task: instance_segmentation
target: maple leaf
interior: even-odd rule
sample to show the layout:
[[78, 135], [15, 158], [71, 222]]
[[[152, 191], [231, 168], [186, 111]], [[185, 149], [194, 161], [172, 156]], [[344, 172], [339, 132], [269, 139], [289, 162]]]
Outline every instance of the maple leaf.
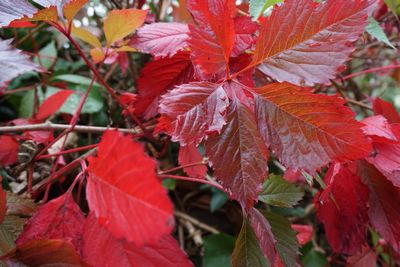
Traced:
[[326, 175], [325, 180], [327, 188], [315, 196], [314, 200], [316, 204], [318, 219], [323, 222], [328, 241], [332, 248], [335, 252], [353, 255], [360, 251], [361, 247], [366, 241], [366, 237], [368, 218], [368, 189], [361, 181], [359, 177], [351, 172], [346, 166], [339, 164], [332, 164]]
[[159, 111], [162, 116], [168, 118], [171, 123], [167, 132], [171, 137], [173, 141], [179, 141], [182, 146], [193, 144], [198, 145], [202, 140], [206, 134], [219, 133], [225, 123], [225, 116], [226, 110], [229, 104], [229, 99], [221, 85], [205, 82], [197, 82], [178, 86], [166, 94], [162, 96], [159, 106]]
[[35, 118], [39, 120], [44, 120], [46, 119], [60, 109], [61, 107], [68, 98], [70, 95], [74, 93], [74, 91], [70, 90], [60, 90], [48, 98], [40, 105], [39, 109], [35, 115]]
[[160, 240], [162, 236], [169, 233], [173, 227], [173, 206], [155, 173], [155, 162], [144, 153], [142, 145], [132, 141], [130, 137], [114, 131], [107, 131], [103, 136], [98, 148], [98, 156], [89, 158], [89, 175], [86, 189], [86, 193], [89, 206], [100, 222], [117, 238], [123, 238], [140, 246], [146, 243], [156, 242]]
[[104, 21], [104, 26], [103, 24], [104, 31], [107, 41], [107, 45], [109, 46], [115, 42], [121, 40], [141, 26], [144, 22], [147, 14], [147, 11], [135, 9], [123, 9], [121, 10], [114, 10], [110, 11]]
[[19, 50], [14, 48], [10, 45], [12, 40], [0, 40], [0, 63], [2, 67], [0, 69], [0, 89], [5, 86], [7, 82], [20, 75], [26, 72], [33, 71], [41, 71], [40, 67], [35, 64], [30, 60], [28, 56], [24, 54]]
[[17, 160], [19, 145], [17, 141], [14, 137], [4, 135], [0, 135], [0, 166], [7, 166], [12, 164], [16, 162]]
[[53, 200], [40, 207], [37, 211], [26, 223], [23, 231], [19, 236], [16, 242], [17, 245], [21, 245], [31, 240], [44, 239], [62, 239], [71, 241], [77, 250], [80, 248], [85, 218], [79, 207], [75, 202], [70, 194], [67, 193]]
[[370, 206], [368, 214], [369, 214], [369, 219], [371, 224], [384, 239], [391, 244], [394, 249], [398, 252], [400, 251], [400, 211], [398, 208], [398, 204], [400, 201], [400, 192], [399, 188], [394, 187], [392, 183], [385, 177], [373, 166], [365, 161], [358, 161], [358, 174], [369, 189], [369, 202]]
[[[135, 106], [135, 114], [142, 115], [146, 119], [153, 117], [158, 113], [158, 103], [160, 99], [160, 96], [177, 85], [188, 83], [193, 81], [194, 69], [188, 52], [179, 52], [171, 58], [161, 58], [147, 63], [141, 71], [141, 74], [137, 82], [138, 97]], [[157, 73], [156, 77], [153, 73]]]
[[262, 64], [259, 68], [265, 74], [279, 81], [286, 81], [298, 85], [305, 85], [310, 86], [316, 83], [330, 83], [329, 79], [334, 78], [337, 71], [348, 58], [349, 54], [354, 50], [353, 42], [362, 34], [367, 23], [367, 17], [374, 10], [376, 0], [329, 0], [319, 4], [311, 0], [287, 0], [280, 6], [275, 7], [271, 15], [262, 22], [259, 38], [257, 42], [253, 60], [250, 66]]
[[209, 158], [210, 164], [214, 169], [214, 174], [218, 181], [231, 193], [233, 198], [239, 201], [242, 207], [248, 208], [253, 206], [261, 189], [261, 185], [267, 174], [268, 169], [267, 164], [268, 157], [267, 152], [256, 126], [254, 115], [249, 109], [235, 99], [230, 105], [227, 116], [227, 123], [222, 130], [221, 134], [211, 136], [205, 141], [206, 154]]
[[[179, 154], [178, 159], [180, 165], [186, 165], [194, 163], [202, 162], [203, 161], [203, 157], [202, 156], [199, 152], [196, 146], [192, 144], [192, 145], [185, 146], [181, 146], [179, 150]], [[194, 177], [204, 178], [207, 172], [207, 167], [204, 165], [196, 165], [198, 166], [187, 167], [183, 169], [185, 173], [187, 173], [189, 176]]]
[[369, 141], [363, 134], [361, 130], [362, 124], [354, 120], [354, 114], [348, 107], [344, 107], [344, 100], [338, 97], [312, 94], [309, 89], [300, 87], [286, 83], [274, 83], [255, 90], [255, 111], [259, 129], [266, 143], [285, 166], [294, 171], [303, 170], [313, 173], [321, 167], [332, 161], [342, 162], [355, 160], [367, 156], [371, 150], [371, 145]]
[[373, 109], [375, 114], [384, 116], [388, 121], [390, 124], [395, 123], [400, 123], [400, 116], [399, 114], [392, 104], [386, 101], [379, 98], [376, 98], [373, 102]]
[[165, 267], [188, 267], [193, 266], [174, 238], [168, 235], [164, 236], [157, 243], [140, 246], [116, 238], [97, 222], [95, 216], [91, 212], [87, 219], [83, 236], [83, 244], [82, 251], [83, 259], [89, 264], [100, 267], [105, 266], [128, 266]]
[[57, 239], [51, 240], [45, 240], [33, 240], [17, 246], [16, 248], [1, 257], [0, 259], [6, 260], [14, 264], [10, 266], [20, 266], [24, 264], [23, 266], [67, 266], [74, 267], [85, 266], [85, 264], [75, 250], [73, 246], [69, 241]]
[[153, 56], [170, 57], [174, 55], [179, 51], [184, 49], [188, 46], [187, 41], [189, 37], [189, 30], [187, 24], [175, 23], [151, 23], [153, 24], [146, 25], [140, 28], [130, 42], [129, 45], [137, 49], [142, 52], [152, 54]]

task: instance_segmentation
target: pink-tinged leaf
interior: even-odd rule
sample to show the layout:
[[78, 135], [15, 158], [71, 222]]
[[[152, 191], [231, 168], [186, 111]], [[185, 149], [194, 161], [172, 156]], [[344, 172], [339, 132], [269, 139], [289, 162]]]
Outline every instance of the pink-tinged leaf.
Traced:
[[167, 58], [157, 59], [146, 64], [144, 68], [141, 70], [141, 74], [138, 80], [138, 98], [135, 107], [135, 114], [139, 115], [143, 115], [145, 119], [148, 119], [155, 116], [158, 112], [158, 104], [160, 96], [177, 85], [179, 85], [193, 81], [194, 77], [194, 69], [188, 52], [180, 52], [171, 58]]
[[363, 181], [369, 188], [370, 192], [369, 193], [369, 218], [372, 225], [380, 235], [383, 238], [398, 252], [400, 251], [400, 210], [398, 207], [398, 203], [400, 203], [400, 192], [399, 188], [394, 187], [392, 183], [378, 171], [375, 167], [364, 161], [360, 161], [358, 164], [358, 173]]
[[285, 166], [295, 171], [300, 170], [305, 170], [311, 173], [332, 161], [342, 162], [355, 160], [367, 156], [372, 149], [370, 142], [363, 134], [361, 129], [362, 125], [354, 119], [354, 113], [347, 107], [343, 106], [344, 100], [338, 97], [312, 94], [309, 89], [300, 87], [286, 83], [275, 83], [255, 90], [255, 106], [258, 127], [266, 143]]
[[366, 246], [364, 246], [361, 251], [357, 254], [348, 258], [347, 259], [347, 267], [376, 267], [377, 261], [377, 257], [375, 253], [370, 247]]
[[3, 0], [1, 1], [0, 2], [0, 27], [4, 27], [9, 25], [13, 20], [19, 19], [25, 16], [29, 17], [36, 13], [37, 9], [32, 6], [27, 0]]
[[365, 134], [369, 136], [374, 140], [372, 141], [383, 143], [396, 143], [398, 142], [398, 138], [396, 136], [392, 131], [392, 129], [386, 118], [380, 115], [376, 116], [367, 117], [361, 121], [365, 126], [362, 128]]
[[16, 162], [17, 160], [19, 145], [15, 138], [10, 136], [9, 136], [4, 135], [0, 136], [0, 166], [7, 166], [12, 164]]
[[187, 41], [189, 37], [189, 30], [187, 24], [175, 23], [153, 23], [144, 26], [138, 30], [136, 35], [132, 39], [129, 44], [131, 46], [137, 49], [142, 52], [151, 54], [154, 56], [159, 56], [163, 57], [168, 56], [170, 57], [174, 55], [179, 51], [184, 49], [188, 46]]
[[17, 246], [32, 240], [45, 239], [62, 239], [69, 240], [74, 245], [76, 249], [80, 249], [85, 218], [79, 207], [75, 202], [72, 196], [67, 193], [57, 198], [40, 207], [36, 213], [28, 221], [25, 225], [23, 230], [16, 241]]
[[260, 213], [256, 208], [252, 208], [249, 212], [250, 219], [250, 223], [259, 242], [261, 250], [265, 256], [271, 263], [275, 261], [277, 254], [275, 249], [275, 245], [276, 241], [272, 232], [271, 227], [269, 223], [262, 213]]
[[292, 224], [291, 227], [293, 230], [297, 232], [297, 235], [296, 235], [298, 242], [300, 245], [304, 245], [310, 241], [312, 240], [313, 234], [314, 231], [312, 226], [308, 225]]
[[188, 267], [193, 266], [174, 238], [168, 235], [162, 237], [161, 241], [151, 244], [147, 244], [140, 247], [132, 243], [116, 238], [102, 226], [98, 222], [93, 214], [89, 214], [86, 223], [83, 238], [83, 243], [82, 254], [85, 261], [93, 266], [102, 267], [110, 266], [155, 267]]
[[146, 243], [158, 242], [163, 235], [170, 233], [174, 225], [173, 214], [173, 206], [155, 173], [156, 164], [153, 159], [146, 155], [141, 144], [133, 141], [128, 137], [114, 131], [108, 131], [103, 136], [98, 148], [97, 157], [90, 157], [88, 170], [89, 174], [86, 190], [87, 199], [90, 209], [95, 214], [99, 221], [103, 225], [117, 238], [123, 238], [129, 242], [133, 242], [140, 246]]
[[72, 267], [87, 266], [80, 258], [74, 247], [69, 241], [65, 240], [56, 239], [54, 240], [33, 240], [17, 246], [17, 247], [0, 258], [2, 260], [7, 260], [11, 265], [9, 266], [65, 266]]
[[174, 89], [163, 96], [160, 102], [159, 109], [160, 114], [170, 120], [171, 124], [167, 132], [171, 136], [173, 141], [177, 141], [183, 146], [193, 144], [197, 145], [202, 141], [206, 134], [219, 133], [225, 123], [225, 116], [226, 110], [229, 104], [229, 99], [221, 85], [204, 82], [197, 82], [178, 86]]
[[332, 164], [325, 177], [327, 188], [315, 196], [315, 200], [318, 219], [323, 223], [328, 241], [333, 250], [338, 253], [344, 253], [353, 255], [360, 251], [361, 247], [366, 241], [366, 237], [368, 218], [368, 188], [363, 184], [358, 176], [354, 174], [346, 166], [339, 164]]
[[220, 135], [210, 136], [205, 143], [206, 151], [206, 155], [210, 158], [210, 163], [214, 169], [214, 175], [224, 188], [230, 192], [232, 198], [236, 199], [244, 207], [248, 208], [253, 206], [261, 189], [261, 184], [267, 176], [268, 170], [267, 163], [268, 157], [267, 152], [257, 128], [254, 115], [249, 109], [234, 99], [229, 108], [227, 118], [227, 123], [224, 127]]
[[286, 81], [294, 84], [311, 86], [317, 83], [330, 83], [330, 79], [334, 78], [337, 71], [345, 62], [354, 48], [353, 42], [357, 40], [364, 31], [368, 16], [374, 10], [376, 0], [329, 0], [319, 4], [312, 0], [287, 0], [280, 6], [275, 6], [271, 16], [265, 19], [261, 26], [261, 31], [257, 43], [252, 66], [262, 64], [259, 69], [269, 76], [279, 81]]
[[247, 49], [251, 48], [256, 41], [256, 36], [255, 34], [259, 27], [258, 24], [252, 21], [251, 17], [245, 16], [241, 16], [234, 19], [235, 27], [235, 41], [231, 56], [236, 57], [243, 53]]
[[[203, 158], [196, 146], [192, 144], [193, 145], [183, 146], [180, 147], [178, 160], [180, 165], [184, 166], [190, 164], [203, 162]], [[185, 173], [192, 177], [204, 178], [207, 172], [207, 168], [206, 165], [197, 165], [195, 166], [187, 167], [183, 169]]]
[[373, 109], [375, 114], [384, 116], [387, 119], [390, 124], [395, 123], [400, 123], [400, 116], [398, 112], [391, 103], [388, 102], [379, 98], [376, 98], [373, 102]]
[[40, 106], [38, 111], [35, 116], [36, 119], [41, 120], [45, 120], [49, 117], [57, 112], [62, 106], [68, 98], [70, 95], [74, 93], [74, 91], [70, 90], [61, 90], [56, 93], [52, 95], [44, 101], [43, 102]]
[[29, 22], [25, 22], [13, 21], [15, 22], [12, 22], [6, 27], [3, 28], [32, 28], [37, 26], [36, 24]]
[[0, 88], [6, 86], [7, 82], [20, 75], [26, 72], [33, 71], [40, 71], [40, 67], [33, 63], [28, 56], [24, 54], [19, 50], [14, 48], [10, 45], [12, 40], [0, 40], [0, 65], [2, 66], [0, 69]]

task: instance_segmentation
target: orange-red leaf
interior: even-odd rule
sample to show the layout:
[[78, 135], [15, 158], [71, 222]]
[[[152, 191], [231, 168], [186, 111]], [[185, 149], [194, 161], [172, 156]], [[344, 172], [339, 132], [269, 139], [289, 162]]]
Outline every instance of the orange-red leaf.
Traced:
[[36, 119], [41, 120], [45, 120], [59, 110], [68, 98], [75, 91], [69, 90], [60, 90], [45, 100], [40, 106], [38, 111], [35, 116]]
[[89, 0], [71, 0], [63, 6], [63, 10], [64, 16], [68, 21], [72, 21], [75, 16], [79, 11], [88, 1]]
[[15, 138], [14, 138], [10, 136], [9, 136], [4, 135], [0, 136], [0, 166], [7, 166], [12, 164], [16, 162], [17, 160], [18, 151], [19, 145]]
[[332, 161], [344, 162], [359, 159], [368, 155], [371, 150], [371, 143], [363, 134], [361, 130], [362, 125], [354, 119], [354, 113], [347, 107], [343, 106], [344, 100], [338, 97], [312, 94], [309, 89], [285, 83], [280, 84], [274, 83], [256, 90], [255, 105], [258, 127], [266, 143], [285, 166], [293, 170], [305, 170], [313, 173], [321, 167]]
[[131, 138], [114, 131], [109, 131], [104, 134], [98, 148], [98, 156], [89, 158], [89, 174], [86, 191], [89, 206], [98, 219], [100, 224], [104, 225], [116, 238], [123, 238], [129, 242], [133, 242], [139, 246], [148, 243], [159, 241], [163, 235], [169, 234], [173, 227], [173, 206], [155, 173], [155, 162], [144, 153], [142, 145], [131, 140]]
[[267, 152], [257, 128], [254, 115], [251, 111], [236, 100], [235, 99], [228, 110], [227, 123], [222, 130], [221, 134], [210, 136], [205, 143], [206, 153], [214, 170], [214, 175], [223, 186], [226, 189], [231, 193], [231, 197], [239, 201], [242, 206], [248, 208], [253, 206], [261, 189], [261, 185], [267, 174]]
[[276, 6], [271, 15], [262, 24], [259, 38], [257, 42], [252, 66], [263, 63], [259, 68], [267, 75], [279, 81], [285, 81], [300, 85], [312, 85], [316, 83], [330, 83], [329, 79], [334, 78], [337, 71], [348, 58], [349, 54], [354, 50], [353, 42], [362, 34], [367, 23], [367, 17], [373, 11], [375, 0], [329, 0], [319, 4], [312, 0], [287, 0], [280, 6]]
[[141, 26], [144, 23], [147, 11], [143, 10], [133, 9], [123, 9], [121, 10], [113, 10], [109, 12], [104, 22], [104, 27], [103, 25], [105, 35], [107, 40], [107, 45], [109, 46], [115, 42], [121, 40]]

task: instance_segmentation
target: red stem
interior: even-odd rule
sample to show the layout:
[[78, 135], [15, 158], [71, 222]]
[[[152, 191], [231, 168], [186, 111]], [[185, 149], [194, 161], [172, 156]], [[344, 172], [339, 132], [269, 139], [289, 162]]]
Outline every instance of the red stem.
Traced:
[[38, 158], [38, 160], [44, 159], [56, 156], [62, 155], [69, 154], [86, 150], [94, 148], [98, 146], [98, 144], [94, 144], [90, 145], [79, 147], [72, 149], [67, 150], [58, 152], [58, 153], [43, 155]]
[[159, 177], [164, 178], [169, 178], [179, 180], [189, 181], [192, 182], [196, 182], [210, 185], [218, 189], [227, 193], [223, 187], [219, 184], [215, 182], [204, 179], [200, 179], [198, 178], [181, 176], [164, 174], [160, 174]]
[[169, 169], [161, 171], [159, 174], [164, 174], [172, 172], [186, 168], [196, 166], [203, 165], [207, 165], [207, 163], [206, 163], [202, 161], [203, 162], [198, 162], [192, 163], [185, 165], [183, 165]]
[[400, 65], [391, 65], [387, 66], [384, 66], [367, 69], [359, 72], [353, 73], [344, 77], [338, 80], [347, 80], [357, 76], [363, 75], [365, 74], [377, 72], [387, 70], [395, 69], [400, 68]]

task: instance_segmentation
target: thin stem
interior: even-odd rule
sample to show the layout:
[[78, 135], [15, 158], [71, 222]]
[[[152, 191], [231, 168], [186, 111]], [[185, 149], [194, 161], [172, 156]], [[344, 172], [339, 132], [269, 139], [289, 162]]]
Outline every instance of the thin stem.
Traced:
[[388, 70], [395, 69], [396, 69], [400, 68], [400, 65], [391, 65], [387, 66], [384, 66], [367, 69], [359, 72], [353, 73], [344, 77], [339, 79], [340, 80], [347, 80], [352, 78], [358, 76], [366, 74], [371, 73]]
[[95, 148], [99, 145], [97, 144], [94, 144], [90, 145], [79, 147], [72, 149], [67, 150], [52, 154], [43, 155], [39, 157], [38, 156], [38, 160], [40, 160], [52, 157], [69, 154], [79, 152], [90, 149]]
[[186, 168], [202, 165], [206, 165], [208, 164], [204, 161], [199, 161], [201, 162], [197, 162], [184, 165], [179, 166], [159, 172], [159, 174], [164, 174], [173, 172]]
[[164, 178], [169, 178], [179, 180], [189, 181], [192, 182], [196, 182], [210, 185], [222, 191], [226, 192], [224, 188], [219, 184], [218, 184], [215, 182], [204, 179], [200, 179], [198, 178], [181, 176], [165, 174], [159, 174], [159, 177]]

